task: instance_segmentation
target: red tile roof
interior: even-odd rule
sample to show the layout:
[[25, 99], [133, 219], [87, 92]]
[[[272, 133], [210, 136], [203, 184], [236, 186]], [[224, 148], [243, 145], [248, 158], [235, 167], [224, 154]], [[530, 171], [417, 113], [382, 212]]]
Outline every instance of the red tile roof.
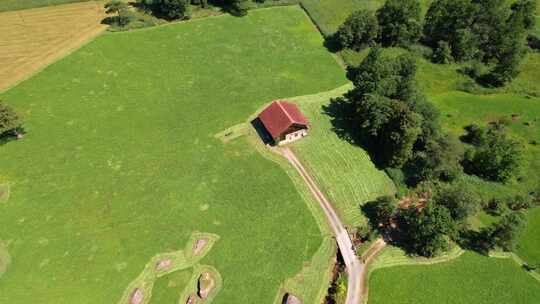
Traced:
[[281, 100], [273, 102], [259, 114], [259, 118], [274, 139], [281, 136], [291, 125], [296, 124], [302, 125], [307, 127], [309, 123], [305, 116], [303, 115], [295, 104]]

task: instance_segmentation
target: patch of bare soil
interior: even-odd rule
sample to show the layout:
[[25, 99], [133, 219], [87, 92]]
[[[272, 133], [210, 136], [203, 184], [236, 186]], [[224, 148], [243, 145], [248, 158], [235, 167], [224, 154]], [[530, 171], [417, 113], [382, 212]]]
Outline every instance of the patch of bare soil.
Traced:
[[204, 248], [208, 243], [209, 240], [207, 238], [203, 238], [201, 239], [197, 239], [194, 245], [193, 252], [194, 255], [197, 256], [201, 254]]
[[201, 299], [206, 299], [215, 286], [215, 280], [210, 272], [205, 272], [200, 275], [198, 282], [198, 294]]
[[287, 293], [286, 295], [285, 293], [284, 299], [282, 303], [283, 304], [303, 304], [301, 300], [293, 294]]
[[133, 292], [130, 298], [130, 304], [141, 304], [144, 298], [144, 294], [142, 290], [138, 288], [136, 288]]
[[196, 304], [197, 302], [197, 296], [192, 294], [193, 295], [190, 295], [187, 299], [186, 304]]
[[107, 27], [100, 22], [106, 15], [103, 8], [103, 2], [99, 1], [85, 2], [15, 11], [11, 11], [0, 13], [0, 92], [29, 77], [34, 73], [55, 61], [101, 33]]
[[172, 260], [170, 259], [166, 259], [164, 260], [160, 260], [157, 264], [156, 262], [156, 267], [155, 269], [159, 271], [162, 270], [170, 268], [172, 265]]

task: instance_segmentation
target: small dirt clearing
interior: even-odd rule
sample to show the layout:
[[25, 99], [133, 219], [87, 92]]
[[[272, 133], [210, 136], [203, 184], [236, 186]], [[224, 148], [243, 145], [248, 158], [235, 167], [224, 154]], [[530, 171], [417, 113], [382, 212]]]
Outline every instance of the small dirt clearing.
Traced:
[[197, 239], [194, 245], [193, 254], [196, 256], [200, 255], [204, 248], [208, 242], [208, 240], [207, 238], [203, 238], [201, 239]]
[[100, 22], [105, 16], [102, 3], [98, 1], [87, 2], [48, 7], [0, 13], [0, 92], [20, 81], [24, 80], [33, 74], [102, 32], [107, 27]]

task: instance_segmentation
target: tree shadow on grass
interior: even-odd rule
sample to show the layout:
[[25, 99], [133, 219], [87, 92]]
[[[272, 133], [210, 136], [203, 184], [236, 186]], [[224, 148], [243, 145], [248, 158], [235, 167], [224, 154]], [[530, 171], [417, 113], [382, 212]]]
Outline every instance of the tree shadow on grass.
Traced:
[[369, 153], [371, 160], [376, 166], [379, 169], [383, 169], [382, 160], [376, 156], [382, 154], [378, 152], [377, 147], [370, 137], [362, 133], [359, 123], [355, 117], [355, 105], [342, 96], [337, 98], [332, 98], [328, 104], [322, 106], [322, 114], [330, 117], [330, 121], [332, 125], [332, 130], [339, 138], [348, 142], [365, 150]]
[[336, 53], [342, 50], [343, 48], [341, 44], [337, 38], [336, 34], [332, 34], [334, 35], [326, 36], [323, 44], [326, 49], [330, 52], [332, 53]]

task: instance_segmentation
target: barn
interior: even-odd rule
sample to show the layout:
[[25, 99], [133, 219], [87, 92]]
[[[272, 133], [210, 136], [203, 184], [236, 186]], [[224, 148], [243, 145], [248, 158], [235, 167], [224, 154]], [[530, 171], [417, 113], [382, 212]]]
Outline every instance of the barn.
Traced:
[[273, 102], [268, 106], [259, 114], [258, 118], [263, 126], [272, 138], [275, 144], [282, 145], [295, 141], [304, 137], [308, 134], [309, 124], [307, 119], [295, 104], [284, 100], [278, 100]]

